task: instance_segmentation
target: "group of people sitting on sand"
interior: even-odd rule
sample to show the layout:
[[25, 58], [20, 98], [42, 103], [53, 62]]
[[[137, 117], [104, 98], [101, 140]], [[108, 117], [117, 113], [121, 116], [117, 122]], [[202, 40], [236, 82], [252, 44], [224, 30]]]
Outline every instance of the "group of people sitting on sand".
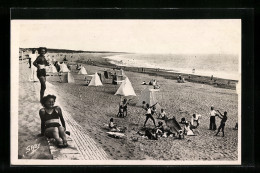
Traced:
[[180, 74], [177, 79], [177, 82], [180, 83], [184, 83], [185, 81], [184, 76], [183, 78]]
[[[159, 89], [160, 87], [160, 86], [156, 80], [154, 79], [153, 79], [147, 84], [154, 86], [154, 89]], [[146, 81], [144, 81], [143, 80], [142, 85], [147, 85]]]

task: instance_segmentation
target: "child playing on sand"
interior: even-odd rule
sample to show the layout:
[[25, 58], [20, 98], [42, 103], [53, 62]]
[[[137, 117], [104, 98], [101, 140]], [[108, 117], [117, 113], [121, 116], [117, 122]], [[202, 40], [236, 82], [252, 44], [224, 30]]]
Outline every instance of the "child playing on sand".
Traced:
[[194, 134], [190, 127], [190, 122], [186, 122], [184, 128], [184, 134], [188, 136], [194, 136]]
[[153, 122], [155, 127], [156, 127], [155, 121], [153, 117], [152, 118], [152, 113], [151, 108], [152, 108], [158, 103], [155, 103], [155, 104], [151, 106], [148, 104], [146, 104], [146, 109], [145, 107], [146, 113], [146, 119], [144, 123], [144, 127], [143, 125], [144, 128], [148, 119], [152, 119]]
[[[196, 128], [199, 126], [199, 120], [201, 117], [201, 115], [199, 114], [193, 114], [191, 118], [191, 125], [195, 126]], [[194, 124], [196, 121], [196, 126]]]
[[159, 119], [165, 120], [166, 118], [166, 113], [163, 108], [162, 110], [161, 108], [161, 111], [158, 116], [158, 120]]
[[216, 111], [218, 111], [220, 115], [217, 116], [221, 119], [221, 122], [217, 132], [215, 135], [216, 137], [220, 131], [221, 130], [222, 130], [223, 136], [224, 138], [224, 131], [225, 123], [227, 120], [227, 113], [225, 110], [224, 115], [219, 112], [219, 110]]
[[146, 102], [144, 100], [142, 103], [142, 108], [145, 109], [146, 107]]
[[158, 124], [158, 126], [156, 128], [156, 134], [160, 135], [164, 134], [163, 122], [159, 121]]
[[152, 116], [158, 113], [157, 112], [157, 111], [155, 106], [153, 106], [151, 110], [151, 114]]
[[119, 111], [117, 115], [117, 117], [123, 117], [123, 105], [119, 104]]
[[123, 106], [122, 104], [123, 108], [123, 116], [126, 117], [127, 115], [127, 105], [130, 103], [128, 103], [130, 100], [131, 99], [127, 100], [126, 97], [123, 101]]
[[[52, 95], [47, 95], [41, 99], [41, 103], [43, 107], [43, 108], [40, 109], [39, 113], [41, 120], [41, 135], [44, 135], [49, 138], [53, 138], [56, 140], [58, 147], [66, 147], [68, 146], [65, 132], [66, 128], [65, 125], [65, 121], [64, 121], [61, 108], [58, 106], [54, 106], [55, 100], [56, 100], [56, 96]], [[61, 121], [62, 125], [63, 126], [60, 125], [59, 120]]]

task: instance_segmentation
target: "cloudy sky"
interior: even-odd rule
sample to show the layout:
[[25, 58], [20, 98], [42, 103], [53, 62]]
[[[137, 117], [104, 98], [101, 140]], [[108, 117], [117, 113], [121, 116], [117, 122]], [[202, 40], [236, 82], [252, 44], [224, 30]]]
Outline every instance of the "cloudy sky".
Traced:
[[44, 46], [48, 48], [54, 48], [91, 51], [117, 51], [124, 52], [147, 53], [171, 53], [175, 54], [214, 53], [224, 53], [239, 54], [241, 50], [241, 20], [13, 20], [11, 27], [15, 26], [19, 36], [19, 46], [24, 48]]

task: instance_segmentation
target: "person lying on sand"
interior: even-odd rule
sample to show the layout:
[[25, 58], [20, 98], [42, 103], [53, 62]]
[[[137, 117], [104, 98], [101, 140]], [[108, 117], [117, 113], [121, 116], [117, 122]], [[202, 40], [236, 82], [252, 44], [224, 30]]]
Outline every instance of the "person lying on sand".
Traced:
[[166, 111], [165, 113], [164, 109], [160, 109], [162, 110], [160, 111], [158, 116], [157, 119], [160, 119], [165, 120], [166, 118]]
[[222, 136], [224, 137], [224, 130], [225, 124], [227, 120], [227, 112], [225, 111], [223, 116], [223, 114], [219, 112], [219, 110], [216, 111], [221, 115], [218, 115], [218, 116], [221, 120], [221, 122], [217, 132], [215, 135], [216, 137], [220, 131], [221, 129], [223, 134]]
[[[59, 147], [68, 147], [66, 135], [65, 133], [66, 129], [65, 122], [63, 117], [61, 108], [58, 106], [54, 106], [55, 100], [56, 100], [56, 96], [52, 95], [48, 95], [44, 97], [43, 97], [41, 101], [43, 108], [40, 109], [39, 113], [41, 120], [41, 135], [44, 135], [49, 138], [53, 138], [56, 140], [58, 148]], [[60, 125], [59, 120], [61, 121], [62, 125], [63, 126]]]
[[155, 121], [152, 115], [151, 107], [152, 108], [158, 103], [155, 103], [155, 104], [151, 106], [148, 104], [146, 104], [146, 109], [145, 107], [146, 113], [146, 119], [144, 123], [144, 127], [143, 125], [144, 128], [148, 119], [152, 119], [153, 122], [155, 127], [156, 127]]
[[147, 85], [145, 81], [144, 82], [143, 80], [142, 85]]

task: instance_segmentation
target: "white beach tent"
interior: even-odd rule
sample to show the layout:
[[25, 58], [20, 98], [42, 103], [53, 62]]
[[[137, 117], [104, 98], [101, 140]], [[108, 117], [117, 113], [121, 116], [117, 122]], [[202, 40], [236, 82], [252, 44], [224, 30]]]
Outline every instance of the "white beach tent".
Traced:
[[81, 67], [80, 72], [79, 70], [78, 74], [87, 74], [86, 69], [83, 67]]
[[60, 64], [60, 72], [70, 72], [70, 70], [68, 69], [66, 64], [65, 63], [61, 63], [63, 64]]
[[74, 78], [70, 72], [69, 72], [65, 74], [62, 81], [64, 83], [75, 83]]
[[97, 71], [92, 78], [89, 84], [87, 85], [90, 86], [102, 86], [102, 83], [98, 74], [97, 75]]
[[128, 80], [128, 76], [121, 84], [116, 93], [115, 94], [115, 95], [126, 96], [136, 96], [136, 95], [133, 88], [131, 83], [129, 79]]
[[[156, 94], [154, 93], [160, 91], [157, 89], [151, 89], [148, 87], [146, 88], [142, 91], [141, 90], [141, 94], [138, 101], [136, 105], [138, 106], [142, 106], [143, 101], [147, 102], [146, 103], [147, 105], [147, 103], [151, 106], [158, 102], [157, 98], [156, 100]], [[161, 106], [160, 107], [159, 102], [156, 106], [156, 108], [160, 108]]]

